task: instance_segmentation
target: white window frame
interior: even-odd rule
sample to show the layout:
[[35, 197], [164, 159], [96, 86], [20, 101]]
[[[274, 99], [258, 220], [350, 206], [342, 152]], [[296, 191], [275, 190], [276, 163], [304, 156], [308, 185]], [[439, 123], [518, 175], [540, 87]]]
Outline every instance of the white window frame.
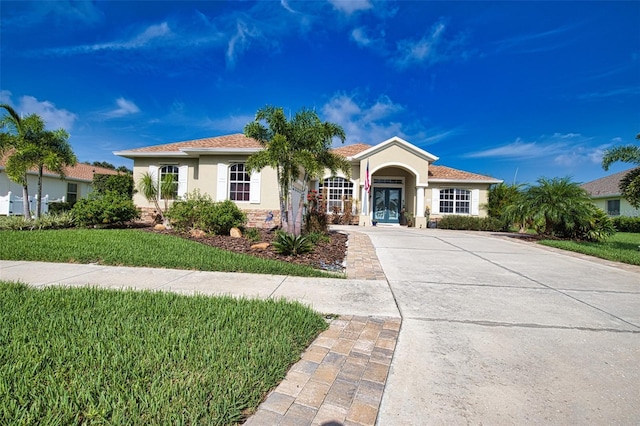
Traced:
[[[355, 187], [354, 182], [341, 176], [326, 177], [319, 185], [319, 190], [323, 192], [326, 188], [326, 201], [327, 213], [333, 213], [333, 206], [339, 207], [341, 213], [344, 213], [344, 201], [350, 197], [353, 201]], [[330, 186], [331, 183], [335, 183], [340, 182], [341, 186]], [[344, 185], [348, 182], [348, 186]]]
[[[230, 200], [237, 202], [250, 202], [251, 188], [251, 176], [245, 169], [245, 163], [231, 163], [228, 169], [228, 196]], [[238, 189], [239, 185], [243, 188]]]
[[[179, 197], [178, 193], [179, 193], [178, 189], [179, 185], [180, 175], [180, 169], [177, 165], [173, 164], [160, 165], [159, 169], [158, 190], [158, 194], [160, 194], [160, 186], [162, 182], [165, 175], [170, 174], [174, 176], [174, 189], [172, 193], [170, 200], [174, 200]], [[164, 170], [170, 168], [172, 168], [171, 172], [169, 173]]]
[[472, 204], [473, 197], [473, 191], [471, 190], [460, 188], [445, 188], [439, 190], [439, 196], [437, 200], [438, 206], [438, 213], [443, 214], [472, 215], [473, 210]]

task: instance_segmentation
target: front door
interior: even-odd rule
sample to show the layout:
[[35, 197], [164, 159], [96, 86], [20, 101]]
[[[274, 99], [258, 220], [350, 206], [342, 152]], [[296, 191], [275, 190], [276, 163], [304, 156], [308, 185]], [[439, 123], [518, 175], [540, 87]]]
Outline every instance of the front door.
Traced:
[[374, 201], [373, 220], [383, 223], [399, 223], [399, 218], [401, 206], [401, 188], [396, 188], [374, 187]]

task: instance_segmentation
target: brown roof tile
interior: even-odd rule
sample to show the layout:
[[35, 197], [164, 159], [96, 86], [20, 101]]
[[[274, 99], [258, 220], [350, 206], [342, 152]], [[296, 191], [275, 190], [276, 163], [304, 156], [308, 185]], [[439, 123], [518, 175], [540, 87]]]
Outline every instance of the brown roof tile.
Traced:
[[473, 173], [451, 168], [446, 166], [434, 165], [429, 166], [428, 174], [429, 178], [434, 179], [468, 180], [497, 180], [495, 178], [483, 175]]
[[[93, 166], [88, 164], [78, 163], [72, 167], [65, 167], [65, 174], [68, 179], [78, 180], [93, 181], [93, 174], [111, 174], [115, 175], [120, 173], [118, 171], [106, 168]], [[11, 152], [7, 152], [4, 156], [0, 157], [0, 168], [4, 169]], [[59, 175], [45, 168], [43, 172], [43, 176], [48, 176], [59, 177]], [[37, 168], [33, 168], [30, 170], [30, 174], [37, 173]]]
[[358, 143], [339, 147], [332, 150], [335, 154], [341, 155], [345, 157], [351, 157], [355, 155], [372, 147], [372, 146], [367, 144], [361, 143]]
[[166, 152], [178, 152], [183, 149], [188, 148], [260, 148], [262, 147], [257, 140], [247, 137], [242, 133], [229, 135], [206, 138], [166, 144], [144, 147], [128, 150], [127, 152], [143, 153]]
[[581, 187], [587, 191], [592, 197], [616, 195], [620, 195], [621, 193], [619, 186], [622, 179], [627, 173], [634, 169], [629, 169], [624, 171], [607, 176], [582, 184]]

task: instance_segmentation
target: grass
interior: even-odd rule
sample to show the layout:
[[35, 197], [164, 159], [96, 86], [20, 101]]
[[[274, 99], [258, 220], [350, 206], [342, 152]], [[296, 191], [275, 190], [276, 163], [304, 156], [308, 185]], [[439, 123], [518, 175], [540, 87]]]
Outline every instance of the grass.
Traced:
[[237, 272], [314, 277], [345, 277], [337, 274], [325, 272], [306, 266], [279, 261], [259, 258], [248, 255], [226, 251], [170, 235], [159, 234], [132, 229], [66, 229], [60, 230], [25, 231], [0, 231], [0, 259], [54, 262], [65, 263], [97, 263], [107, 265], [116, 265], [153, 267], [208, 271]]
[[281, 380], [303, 350], [326, 325], [322, 317], [298, 303], [271, 300], [267, 301], [132, 291], [116, 291], [93, 288], [61, 288], [33, 289], [25, 285], [0, 281], [0, 424], [123, 424], [136, 425], [159, 424], [190, 424], [227, 425], [241, 422], [253, 412], [265, 394]]
[[544, 245], [585, 254], [609, 260], [640, 266], [640, 233], [616, 233], [606, 241], [597, 243], [593, 242], [581, 242], [553, 240], [543, 240], [539, 242]]

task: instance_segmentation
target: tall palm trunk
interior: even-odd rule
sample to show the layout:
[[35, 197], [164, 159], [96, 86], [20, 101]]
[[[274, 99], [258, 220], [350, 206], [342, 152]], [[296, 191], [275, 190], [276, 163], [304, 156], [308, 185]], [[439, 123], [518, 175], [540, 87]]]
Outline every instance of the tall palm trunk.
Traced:
[[36, 209], [35, 215], [38, 219], [41, 215], [41, 210], [42, 188], [42, 184], [43, 166], [41, 165], [40, 164], [39, 169], [37, 187]]
[[27, 179], [26, 175], [25, 175], [22, 187], [23, 191], [23, 212], [25, 219], [31, 219], [28, 191]]

